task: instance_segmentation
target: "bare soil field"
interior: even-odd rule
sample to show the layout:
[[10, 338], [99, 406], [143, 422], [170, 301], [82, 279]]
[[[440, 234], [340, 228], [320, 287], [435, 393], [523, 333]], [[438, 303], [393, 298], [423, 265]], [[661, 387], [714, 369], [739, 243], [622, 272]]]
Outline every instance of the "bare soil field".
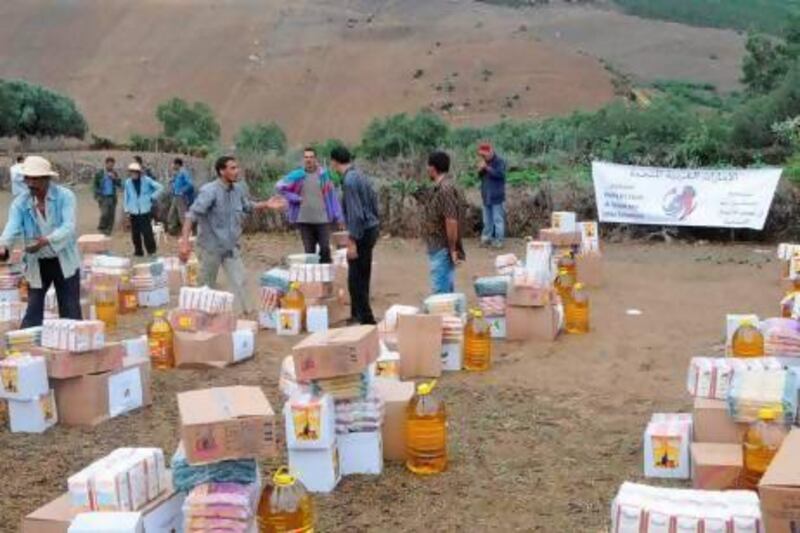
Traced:
[[485, 124], [507, 117], [540, 117], [596, 108], [613, 98], [611, 79], [598, 57], [639, 79], [689, 78], [716, 83], [722, 90], [736, 86], [743, 40], [733, 32], [702, 29], [630, 17], [604, 7], [559, 4], [520, 10], [461, 0], [235, 0], [224, 2], [213, 0], [87, 0], [67, 2], [52, 0], [12, 0], [0, 3], [0, 78], [21, 78], [49, 86], [75, 97], [94, 133], [125, 142], [131, 133], [156, 133], [155, 111], [158, 104], [174, 96], [210, 103], [228, 141], [242, 124], [273, 119], [283, 126], [293, 144], [334, 137], [355, 141], [371, 118], [430, 107], [457, 124]]
[[[621, 481], [641, 478], [641, 433], [652, 412], [686, 410], [691, 406], [684, 389], [685, 373], [690, 356], [720, 353], [724, 315], [729, 312], [753, 312], [768, 316], [776, 312], [780, 294], [772, 251], [750, 245], [720, 246], [618, 244], [606, 246], [606, 286], [591, 292], [593, 331], [587, 336], [562, 336], [554, 344], [495, 342], [493, 369], [483, 374], [458, 373], [445, 375], [438, 386], [449, 408], [449, 471], [429, 478], [415, 477], [398, 464], [388, 464], [382, 477], [347, 477], [331, 495], [315, 497], [319, 531], [601, 531], [607, 524], [610, 501]], [[3, 422], [0, 436], [0, 531], [13, 531], [23, 515], [65, 490], [68, 475], [114, 448], [127, 445], [161, 446], [171, 453], [178, 441], [177, 392], [210, 386], [245, 384], [262, 386], [276, 409], [282, 402], [277, 386], [279, 364], [295, 341], [260, 332], [255, 359], [225, 370], [155, 372], [153, 384], [154, 406], [90, 429], [55, 428], [43, 435], [12, 435]], [[427, 276], [422, 244], [416, 241], [385, 239], [378, 244], [373, 282], [374, 304], [379, 314], [393, 303], [418, 304], [427, 293]], [[293, 235], [252, 235], [243, 241], [244, 256], [254, 284], [257, 273], [279, 262], [285, 254], [299, 249], [299, 240]], [[469, 242], [467, 263], [458, 273], [458, 287], [472, 297], [471, 277], [492, 271], [493, 254]], [[143, 333], [148, 314], [124, 317], [113, 337], [122, 338]], [[88, 232], [96, 221], [96, 208], [82, 195], [81, 229]], [[114, 247], [121, 253], [130, 253], [129, 237], [119, 231]], [[524, 245], [520, 241], [508, 243], [509, 250], [521, 255]], [[268, 470], [277, 466], [285, 457], [263, 463]], [[641, 316], [627, 316], [626, 309], [641, 309]]]

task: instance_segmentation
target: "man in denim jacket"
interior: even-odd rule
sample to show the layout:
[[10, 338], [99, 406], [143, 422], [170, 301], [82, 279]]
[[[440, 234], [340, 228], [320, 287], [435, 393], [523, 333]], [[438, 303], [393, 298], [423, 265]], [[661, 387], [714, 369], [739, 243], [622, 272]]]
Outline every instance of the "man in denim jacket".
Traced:
[[25, 247], [24, 263], [26, 268], [25, 275], [30, 286], [26, 313], [22, 323], [23, 328], [41, 325], [43, 320], [45, 296], [51, 285], [55, 286], [60, 318], [81, 319], [80, 294], [80, 258], [76, 235], [76, 202], [74, 193], [65, 187], [51, 183], [51, 179], [56, 176], [49, 161], [39, 156], [30, 156], [24, 160], [22, 169], [28, 189], [13, 200], [9, 211], [8, 220], [0, 238], [0, 257], [8, 259], [8, 247], [21, 240]]

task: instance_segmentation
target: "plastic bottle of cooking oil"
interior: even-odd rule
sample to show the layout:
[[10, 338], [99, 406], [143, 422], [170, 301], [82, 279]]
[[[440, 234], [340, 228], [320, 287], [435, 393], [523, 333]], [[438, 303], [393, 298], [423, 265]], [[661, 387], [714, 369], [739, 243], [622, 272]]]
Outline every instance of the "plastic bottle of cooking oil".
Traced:
[[565, 313], [565, 328], [568, 333], [577, 334], [589, 333], [589, 298], [582, 283], [576, 283], [573, 288], [571, 297], [564, 303]]
[[742, 489], [756, 490], [759, 482], [781, 445], [787, 433], [786, 426], [778, 420], [778, 412], [771, 408], [763, 408], [759, 410], [758, 421], [750, 425], [745, 436], [744, 449], [744, 467], [741, 479]]
[[406, 434], [407, 468], [412, 472], [423, 475], [434, 474], [445, 471], [447, 466], [447, 436], [445, 404], [441, 399], [431, 393], [437, 381], [422, 383], [417, 386], [416, 394], [407, 407]]
[[23, 277], [20, 282], [19, 286], [19, 290], [20, 300], [24, 302], [28, 302], [29, 288], [29, 284], [27, 280]]
[[562, 252], [557, 261], [557, 266], [559, 270], [564, 269], [574, 278], [576, 277], [577, 273], [577, 266], [573, 254], [569, 251]]
[[301, 482], [289, 473], [287, 467], [281, 467], [273, 476], [272, 485], [267, 485], [262, 492], [258, 510], [258, 517], [259, 533], [282, 533], [286, 532], [299, 533], [314, 533], [314, 516], [312, 499]]
[[153, 318], [147, 328], [147, 332], [151, 361], [153, 365], [156, 369], [169, 369], [174, 368], [175, 362], [173, 344], [173, 331], [171, 326], [166, 317], [166, 312], [163, 310], [156, 310], [153, 314]]
[[118, 294], [119, 298], [119, 313], [123, 314], [127, 314], [136, 312], [138, 308], [138, 298], [135, 290], [128, 275], [121, 276]]
[[305, 310], [306, 308], [304, 294], [300, 291], [298, 282], [292, 282], [290, 285], [289, 291], [285, 294], [281, 300], [281, 308], [300, 311], [301, 321], [305, 325]]
[[567, 302], [572, 296], [572, 290], [575, 283], [575, 279], [574, 275], [570, 273], [568, 269], [560, 267], [556, 281], [556, 288], [558, 293], [561, 298], [563, 304], [566, 306]]
[[193, 253], [188, 260], [185, 267], [185, 285], [190, 287], [194, 287], [198, 286], [199, 276], [199, 262], [197, 256]]
[[748, 358], [764, 356], [764, 337], [755, 322], [751, 320], [747, 320], [740, 325], [735, 332], [732, 338], [732, 353], [734, 357]]
[[463, 365], [466, 370], [471, 371], [483, 371], [488, 370], [491, 364], [491, 341], [489, 323], [484, 319], [482, 311], [477, 309], [470, 310], [470, 316], [466, 324], [464, 334], [464, 350]]
[[92, 295], [94, 303], [97, 319], [103, 321], [107, 329], [112, 329], [116, 327], [118, 306], [117, 285], [110, 282], [102, 282], [95, 285], [92, 290]]

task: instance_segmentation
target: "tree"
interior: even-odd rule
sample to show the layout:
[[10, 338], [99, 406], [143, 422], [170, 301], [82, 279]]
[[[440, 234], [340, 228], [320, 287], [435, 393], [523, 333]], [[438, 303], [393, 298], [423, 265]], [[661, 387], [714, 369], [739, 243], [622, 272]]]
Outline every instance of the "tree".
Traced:
[[208, 147], [220, 139], [220, 127], [215, 118], [212, 110], [207, 104], [200, 102], [189, 103], [179, 98], [174, 98], [159, 105], [156, 112], [156, 117], [162, 124], [164, 136], [177, 141], [189, 148]]
[[243, 126], [237, 134], [234, 140], [237, 151], [244, 153], [274, 152], [280, 155], [285, 153], [287, 146], [287, 138], [280, 126], [273, 122], [261, 123]]
[[788, 56], [789, 48], [782, 44], [774, 42], [771, 38], [756, 34], [749, 34], [745, 47], [746, 53], [742, 67], [743, 75], [741, 79], [742, 83], [746, 85], [748, 91], [753, 94], [764, 94], [774, 89], [786, 73], [789, 65]]
[[388, 158], [410, 155], [415, 152], [432, 150], [442, 145], [449, 132], [449, 128], [442, 118], [430, 112], [421, 112], [412, 117], [404, 113], [394, 115], [384, 119], [375, 119], [368, 126], [363, 135], [361, 147], [364, 155], [369, 159]]
[[43, 87], [20, 80], [0, 80], [0, 137], [14, 136], [23, 141], [30, 137], [50, 137], [63, 136], [84, 139], [88, 129], [86, 121], [71, 98]]

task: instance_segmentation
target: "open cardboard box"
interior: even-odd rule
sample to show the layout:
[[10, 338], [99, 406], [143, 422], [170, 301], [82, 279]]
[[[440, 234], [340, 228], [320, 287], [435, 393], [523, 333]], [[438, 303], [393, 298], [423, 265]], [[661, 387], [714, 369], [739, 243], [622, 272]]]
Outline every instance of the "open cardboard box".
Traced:
[[181, 423], [181, 435], [187, 460], [192, 465], [207, 464], [228, 460], [270, 457], [277, 455], [277, 449], [274, 411], [260, 387], [235, 386], [230, 387], [205, 389], [178, 393], [178, 404]]
[[125, 347], [120, 343], [107, 343], [102, 349], [78, 354], [72, 352], [41, 347], [33, 347], [29, 350], [32, 355], [40, 355], [45, 357], [47, 364], [47, 373], [50, 378], [59, 379], [67, 379], [80, 376], [118, 370], [123, 367], [123, 359], [125, 355]]
[[312, 334], [295, 346], [292, 351], [296, 375], [299, 380], [307, 381], [314, 379], [321, 379], [360, 373], [378, 358], [379, 352], [379, 340], [376, 326], [351, 326], [353, 327], [338, 328]]
[[398, 351], [400, 355], [400, 376], [403, 380], [421, 377], [439, 377], [442, 372], [442, 336], [443, 320], [441, 315], [421, 315], [399, 315], [397, 332], [398, 346]]
[[252, 331], [252, 327], [240, 327], [232, 333], [194, 332], [175, 331], [173, 342], [176, 366], [180, 368], [223, 368], [253, 357], [255, 350], [255, 342], [256, 334]]

